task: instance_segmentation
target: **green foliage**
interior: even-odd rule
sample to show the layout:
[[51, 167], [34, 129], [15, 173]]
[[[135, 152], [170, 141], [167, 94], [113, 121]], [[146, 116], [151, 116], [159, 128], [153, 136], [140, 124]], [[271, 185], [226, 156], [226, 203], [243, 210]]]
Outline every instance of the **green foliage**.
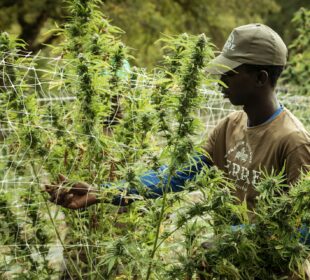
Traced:
[[[2, 156], [8, 157], [4, 170], [5, 176], [24, 176], [36, 171], [39, 167], [32, 161], [38, 158], [44, 158], [48, 150], [46, 146], [47, 135], [44, 130], [40, 129], [41, 122], [40, 113], [42, 109], [38, 107], [36, 95], [27, 89], [30, 81], [28, 74], [33, 66], [30, 59], [18, 57], [23, 44], [3, 32], [0, 36], [1, 46], [2, 68], [4, 72], [1, 89], [1, 109], [2, 115], [1, 128], [10, 131], [5, 137], [5, 145], [2, 145]], [[0, 196], [1, 212], [0, 224], [2, 229], [1, 234], [1, 267], [6, 273], [5, 277], [10, 277], [14, 270], [28, 272], [24, 279], [34, 279], [40, 270], [41, 279], [48, 279], [49, 274], [54, 273], [54, 269], [49, 266], [47, 258], [49, 248], [47, 244], [52, 240], [50, 221], [43, 217], [44, 213], [38, 206], [43, 200], [38, 188], [38, 182], [36, 176], [28, 187], [24, 189], [17, 184], [17, 189], [14, 193], [8, 192], [6, 183], [3, 183]], [[18, 212], [18, 206], [14, 205], [14, 200], [18, 200], [21, 204]], [[22, 63], [23, 67], [12, 67]]]
[[224, 43], [229, 32], [236, 26], [252, 22], [264, 22], [264, 19], [270, 14], [277, 14], [279, 10], [279, 6], [273, 1], [264, 1], [258, 2], [246, 0], [240, 1], [234, 1], [212, 0], [205, 1], [197, 0], [193, 1], [185, 0], [180, 1], [176, 0], [170, 1], [165, 0], [131, 1], [127, 0], [125, 1], [105, 1], [103, 8], [106, 15], [113, 20], [113, 22], [127, 32], [122, 36], [126, 44], [134, 48], [136, 59], [135, 63], [142, 67], [147, 67], [151, 69], [161, 58], [162, 53], [159, 51], [160, 45], [154, 43], [164, 34], [169, 36], [185, 32], [191, 34], [196, 34], [205, 33], [220, 48]]
[[[259, 193], [256, 206], [253, 213], [255, 215], [250, 223], [245, 221], [236, 223], [232, 219], [226, 220], [221, 218], [221, 223], [213, 227], [216, 233], [213, 239], [207, 241], [208, 250], [200, 249], [198, 254], [195, 257], [195, 263], [201, 265], [198, 269], [205, 278], [212, 277], [219, 278], [226, 277], [230, 279], [279, 279], [290, 274], [294, 274], [304, 278], [303, 264], [309, 253], [309, 249], [300, 240], [299, 228], [301, 227], [301, 222], [307, 215], [307, 210], [304, 208], [308, 201], [305, 195], [308, 191], [309, 187], [309, 179], [307, 176], [296, 186], [288, 191], [281, 175], [269, 175], [258, 184], [256, 189]], [[220, 209], [224, 209], [224, 216], [235, 214], [238, 218], [240, 211], [244, 211], [243, 206], [237, 206], [231, 207], [228, 202], [231, 195], [227, 191], [224, 197], [222, 194]], [[213, 220], [216, 220], [217, 210], [214, 214], [211, 210], [210, 214]], [[218, 199], [209, 196], [210, 200]], [[241, 224], [242, 222], [242, 226], [230, 226]], [[211, 192], [209, 188], [206, 192]]]
[[[265, 0], [258, 2], [247, 0], [234, 0], [229, 2], [222, 0], [172, 0], [124, 1], [111, 0], [98, 2], [100, 10], [112, 20], [114, 24], [126, 31], [122, 38], [125, 43], [133, 48], [134, 54], [137, 58], [133, 63], [141, 67], [153, 68], [161, 58], [161, 52], [155, 43], [163, 34], [170, 35], [186, 32], [192, 34], [205, 33], [220, 48], [224, 43], [228, 34], [233, 27], [251, 22], [260, 22], [267, 23], [286, 39], [287, 44], [291, 41], [295, 34], [294, 29], [289, 23], [292, 16], [299, 8], [308, 6], [308, 1], [304, 0], [287, 1], [279, 0], [269, 1]], [[36, 52], [51, 44], [55, 46], [64, 39], [58, 33], [58, 26], [62, 26], [67, 23], [68, 16], [71, 12], [66, 1], [60, 0], [22, 0], [3, 0], [0, 4], [0, 30], [13, 33], [27, 43], [27, 49]], [[95, 34], [89, 43], [99, 40]], [[49, 50], [45, 48], [44, 52], [48, 54]], [[96, 52], [98, 45], [92, 50]]]
[[290, 59], [287, 68], [284, 73], [283, 78], [283, 83], [288, 83], [290, 86], [295, 87], [298, 93], [304, 95], [309, 95], [309, 83], [305, 83], [309, 76], [310, 72], [309, 62], [310, 58], [310, 36], [309, 32], [310, 28], [310, 9], [301, 8], [294, 16], [292, 21], [296, 27], [298, 35], [293, 41], [289, 47], [290, 51]]
[[[3, 173], [4, 178], [30, 176], [29, 182], [6, 186], [0, 194], [0, 267], [7, 271], [5, 277], [32, 279], [50, 279], [51, 275], [56, 279], [193, 279], [200, 274], [217, 279], [277, 279], [292, 273], [303, 275], [302, 264], [309, 250], [300, 242], [298, 231], [301, 223], [309, 221], [309, 174], [294, 188], [287, 192], [280, 176], [269, 176], [258, 185], [257, 207], [252, 213], [244, 202], [240, 203], [233, 195], [235, 189], [231, 182], [227, 182], [222, 173], [214, 168], [206, 169], [193, 181], [187, 183], [183, 192], [171, 194], [162, 181], [158, 184], [165, 191], [161, 199], [147, 200], [142, 196], [146, 192], [138, 177], [147, 170], [156, 169], [164, 163], [169, 166], [165, 171], [169, 181], [184, 164], [194, 161], [193, 157], [201, 150], [197, 136], [202, 126], [195, 112], [203, 103], [202, 86], [213, 89], [215, 81], [204, 74], [204, 66], [214, 56], [211, 42], [203, 35], [195, 36], [184, 34], [177, 36], [166, 36], [161, 40], [164, 56], [161, 65], [151, 74], [142, 69], [134, 68], [128, 73], [123, 68], [129, 57], [126, 46], [120, 42], [119, 35], [123, 32], [110, 24], [97, 8], [98, 1], [72, 0], [70, 7], [71, 15], [63, 29], [57, 31], [65, 39], [53, 52], [57, 54], [58, 72], [46, 70], [45, 77], [55, 81], [49, 90], [59, 98], [64, 91], [75, 99], [58, 103], [52, 98], [46, 102], [38, 99], [41, 92], [26, 86], [32, 82], [37, 60], [19, 55], [21, 45], [6, 34], [0, 35], [1, 59], [7, 63], [1, 64], [2, 77], [1, 98], [1, 126], [11, 130], [3, 140], [2, 156], [8, 156]], [[99, 196], [109, 203], [122, 186], [125, 202], [135, 198], [135, 202], [125, 209], [105, 203], [74, 212], [52, 206], [40, 191], [40, 185], [56, 179], [59, 172], [69, 177], [69, 183], [82, 180], [98, 187]], [[61, 271], [50, 264], [50, 251], [55, 244], [61, 244], [64, 266]], [[196, 202], [187, 198], [188, 192], [199, 189], [201, 196]], [[138, 189], [141, 195], [129, 195], [126, 191], [131, 188]], [[16, 211], [16, 201], [23, 205]], [[206, 241], [207, 251], [200, 246]], [[150, 1], [150, 11], [154, 8]]]
[[48, 30], [55, 27], [55, 22], [59, 23], [63, 22], [68, 12], [63, 6], [65, 2], [62, 0], [49, 1], [49, 0], [40, 1], [25, 0], [21, 1], [17, 0], [4, 0], [0, 2], [0, 14], [1, 18], [0, 27], [0, 31], [6, 31], [16, 35], [20, 39], [26, 42], [28, 50], [36, 52], [43, 48], [45, 44], [49, 44], [53, 42], [57, 36], [56, 36], [55, 32], [51, 32], [47, 33]]
[[283, 38], [285, 43], [288, 45], [298, 36], [295, 26], [291, 24], [291, 19], [293, 18], [295, 13], [303, 7], [304, 8], [309, 9], [309, 2], [306, 0], [299, 0], [291, 1], [275, 0], [275, 3], [278, 7], [277, 11], [273, 13], [269, 14], [265, 14], [264, 19], [265, 23], [272, 28], [277, 31], [279, 35]]

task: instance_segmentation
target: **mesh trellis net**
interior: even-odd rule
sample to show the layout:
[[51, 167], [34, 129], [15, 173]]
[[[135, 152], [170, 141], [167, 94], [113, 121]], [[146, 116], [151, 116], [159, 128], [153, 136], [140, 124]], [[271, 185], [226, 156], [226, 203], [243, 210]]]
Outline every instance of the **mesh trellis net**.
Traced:
[[[79, 78], [76, 73], [66, 70], [76, 67], [76, 61], [66, 60], [61, 57], [51, 58], [19, 51], [15, 53], [11, 52], [0, 52], [0, 94], [0, 135], [1, 139], [0, 158], [1, 185], [0, 194], [0, 268], [8, 278], [25, 273], [39, 275], [39, 272], [48, 275], [55, 269], [62, 270], [63, 260], [63, 246], [61, 242], [67, 231], [66, 223], [75, 223], [76, 228], [80, 228], [74, 220], [64, 221], [63, 211], [47, 202], [46, 197], [42, 190], [45, 183], [58, 173], [65, 170], [67, 175], [79, 180], [87, 177], [84, 173], [76, 173], [80, 165], [86, 164], [90, 173], [98, 169], [91, 183], [100, 184], [100, 178], [107, 178], [114, 182], [119, 176], [114, 166], [120, 163], [127, 168], [125, 173], [132, 169], [143, 172], [139, 164], [147, 167], [165, 144], [164, 140], [157, 136], [156, 131], [150, 128], [153, 111], [152, 97], [158, 88], [157, 74], [151, 75], [140, 69], [124, 69], [119, 73], [118, 96], [120, 109], [110, 117], [112, 112], [102, 117], [109, 120], [108, 124], [102, 122], [102, 133], [108, 137], [102, 138], [95, 133], [89, 135], [81, 125], [83, 118], [78, 89], [75, 85], [79, 83]], [[196, 115], [202, 124], [200, 132], [194, 140], [201, 144], [214, 126], [225, 116], [236, 109], [223, 99], [221, 93], [209, 89], [206, 84], [199, 88], [204, 98], [202, 108], [197, 109]], [[296, 115], [309, 130], [310, 124], [310, 97], [300, 96], [294, 91], [279, 87], [278, 92], [280, 101]], [[122, 121], [117, 122], [112, 118], [131, 120], [127, 124], [138, 133], [146, 133], [134, 143], [123, 141], [124, 134]], [[108, 152], [100, 155], [93, 164], [90, 159], [84, 164], [85, 142], [91, 141], [94, 151], [91, 156], [96, 157], [96, 146], [106, 147]], [[102, 69], [95, 85], [104, 99], [106, 89], [101, 83], [107, 83], [110, 74]], [[99, 247], [105, 244], [91, 244], [79, 236], [73, 238], [77, 243], [66, 244], [66, 248], [75, 247]], [[148, 138], [151, 145], [145, 147], [144, 138]], [[86, 219], [82, 214], [78, 213], [75, 218]], [[95, 166], [102, 157], [102, 166]], [[80, 141], [84, 137], [89, 140]], [[52, 263], [59, 263], [53, 267]], [[79, 121], [78, 126], [74, 121]], [[143, 147], [142, 153], [139, 147]]]

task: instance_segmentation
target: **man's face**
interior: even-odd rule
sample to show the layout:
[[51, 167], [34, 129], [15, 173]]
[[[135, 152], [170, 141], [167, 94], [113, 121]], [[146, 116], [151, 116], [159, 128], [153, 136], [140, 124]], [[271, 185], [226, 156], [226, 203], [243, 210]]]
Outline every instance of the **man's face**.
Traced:
[[227, 85], [227, 88], [223, 88], [224, 98], [228, 98], [233, 105], [242, 105], [244, 106], [251, 103], [255, 102], [255, 96], [257, 91], [256, 84], [256, 77], [255, 73], [246, 71], [244, 66], [242, 65], [232, 70], [221, 75], [221, 81]]

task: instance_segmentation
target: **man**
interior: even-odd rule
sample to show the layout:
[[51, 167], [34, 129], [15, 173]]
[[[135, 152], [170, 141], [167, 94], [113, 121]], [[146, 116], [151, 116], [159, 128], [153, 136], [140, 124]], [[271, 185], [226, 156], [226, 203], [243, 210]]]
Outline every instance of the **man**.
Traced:
[[[310, 136], [295, 116], [278, 102], [275, 92], [276, 83], [286, 63], [287, 55], [287, 48], [279, 35], [270, 28], [262, 24], [248, 24], [234, 29], [230, 35], [220, 55], [213, 60], [207, 69], [208, 73], [221, 75], [221, 79], [226, 85], [224, 95], [234, 105], [243, 106], [243, 111], [234, 112], [220, 122], [211, 134], [205, 146], [206, 154], [210, 155], [211, 161], [205, 156], [201, 156], [198, 165], [193, 168], [187, 168], [177, 173], [168, 187], [173, 191], [180, 191], [186, 180], [192, 179], [203, 166], [213, 164], [225, 172], [226, 176], [234, 180], [237, 186], [236, 196], [242, 200], [246, 199], [250, 209], [254, 206], [256, 193], [254, 187], [260, 178], [262, 172], [280, 172], [284, 167], [285, 173], [285, 178], [288, 184], [294, 184], [298, 179], [302, 171], [309, 171], [310, 159]], [[51, 196], [51, 201], [71, 209], [79, 209], [101, 201], [96, 197], [96, 191], [87, 184], [82, 182], [77, 183], [68, 191], [62, 191], [58, 184], [65, 183], [66, 179], [60, 175], [60, 181], [55, 185], [46, 186]], [[157, 187], [159, 180], [156, 172], [152, 171], [141, 177], [141, 181], [150, 191], [148, 197], [153, 198], [161, 195], [165, 189]], [[116, 204], [126, 204], [120, 195], [112, 202]], [[137, 190], [129, 190], [129, 193], [137, 193]]]

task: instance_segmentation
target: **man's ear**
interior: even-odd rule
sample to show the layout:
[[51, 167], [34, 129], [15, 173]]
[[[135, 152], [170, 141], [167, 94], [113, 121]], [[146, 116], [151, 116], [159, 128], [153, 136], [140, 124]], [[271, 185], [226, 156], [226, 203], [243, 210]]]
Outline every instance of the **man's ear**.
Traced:
[[257, 75], [257, 79], [256, 81], [258, 86], [260, 87], [264, 86], [268, 83], [269, 77], [269, 76], [268, 72], [264, 70], [260, 70]]

